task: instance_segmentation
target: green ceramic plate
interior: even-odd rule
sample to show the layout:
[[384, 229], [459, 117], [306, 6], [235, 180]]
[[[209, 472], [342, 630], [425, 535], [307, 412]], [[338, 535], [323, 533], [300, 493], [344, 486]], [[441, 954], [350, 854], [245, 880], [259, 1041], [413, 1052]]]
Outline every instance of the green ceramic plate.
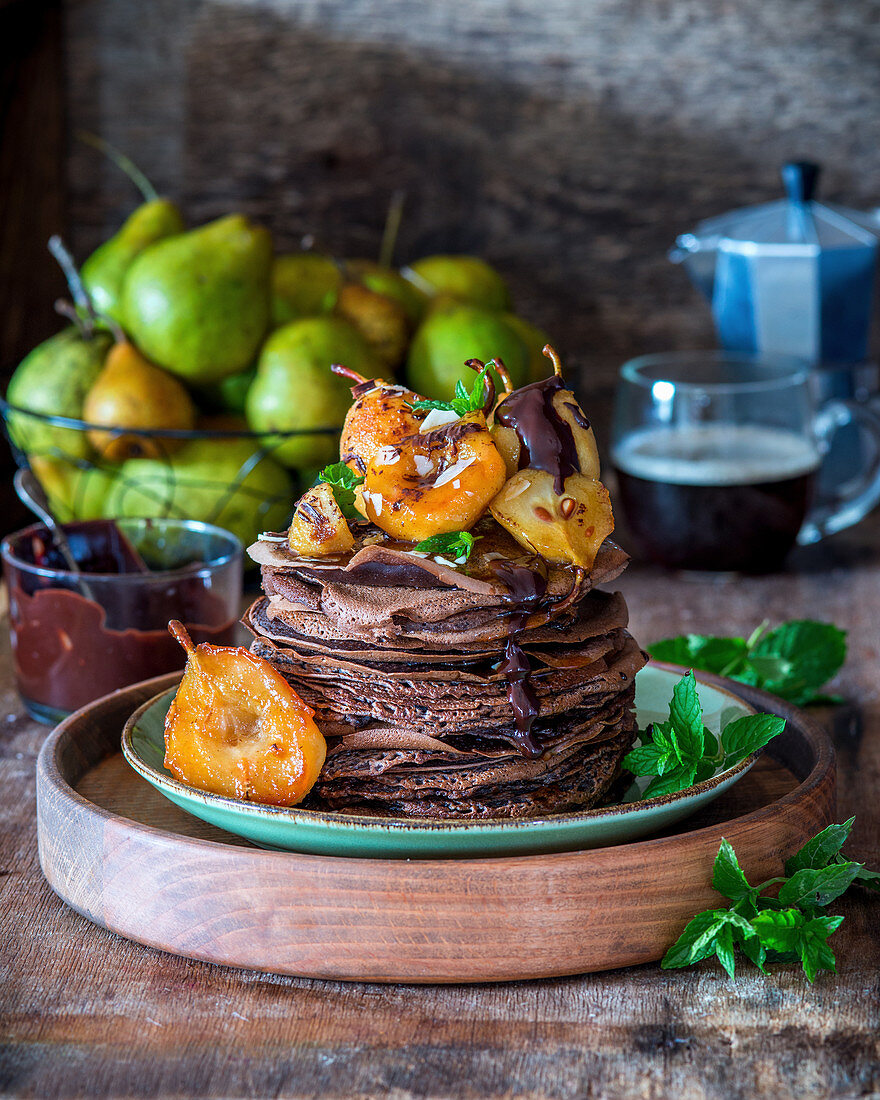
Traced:
[[[384, 818], [260, 805], [204, 792], [176, 781], [164, 767], [164, 718], [174, 694], [173, 689], [150, 700], [130, 717], [123, 732], [122, 749], [130, 765], [167, 798], [191, 814], [264, 847], [325, 855], [383, 858], [441, 858], [543, 853], [614, 845], [664, 829], [712, 801], [744, 775], [758, 758], [756, 753], [730, 769], [683, 792], [638, 802], [638, 789], [631, 787], [622, 803], [591, 810], [516, 821], [497, 819], [461, 823], [435, 819]], [[668, 716], [668, 703], [681, 672], [652, 662], [636, 675], [636, 707], [640, 727]], [[732, 693], [697, 680], [707, 728], [717, 734], [722, 724], [754, 709]]]

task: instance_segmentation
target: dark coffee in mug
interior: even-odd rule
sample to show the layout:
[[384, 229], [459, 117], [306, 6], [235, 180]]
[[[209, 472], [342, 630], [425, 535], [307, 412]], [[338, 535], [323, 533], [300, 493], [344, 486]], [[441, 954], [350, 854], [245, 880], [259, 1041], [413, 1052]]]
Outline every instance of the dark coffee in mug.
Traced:
[[616, 444], [612, 455], [619, 483], [617, 500], [644, 555], [674, 569], [707, 571], [768, 572], [779, 568], [796, 539], [809, 508], [820, 461], [819, 455], [810, 438], [770, 426], [718, 423], [650, 428], [634, 431]]

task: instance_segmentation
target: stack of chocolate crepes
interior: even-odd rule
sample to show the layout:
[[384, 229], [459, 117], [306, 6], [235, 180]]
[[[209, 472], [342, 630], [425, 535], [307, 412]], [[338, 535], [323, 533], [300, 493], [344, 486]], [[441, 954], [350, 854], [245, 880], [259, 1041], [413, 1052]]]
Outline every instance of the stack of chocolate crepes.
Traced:
[[291, 552], [282, 536], [261, 540], [248, 551], [261, 566], [264, 595], [251, 606], [243, 620], [254, 635], [252, 650], [272, 663], [311, 707], [328, 743], [327, 763], [304, 806], [370, 814], [451, 819], [520, 818], [584, 809], [599, 802], [619, 773], [620, 760], [635, 740], [634, 677], [646, 658], [626, 630], [627, 610], [622, 596], [596, 590], [622, 573], [628, 558], [614, 543], [605, 542], [590, 573], [530, 556], [490, 519], [468, 563], [457, 567], [440, 557], [406, 551], [372, 527], [345, 558], [301, 558]]

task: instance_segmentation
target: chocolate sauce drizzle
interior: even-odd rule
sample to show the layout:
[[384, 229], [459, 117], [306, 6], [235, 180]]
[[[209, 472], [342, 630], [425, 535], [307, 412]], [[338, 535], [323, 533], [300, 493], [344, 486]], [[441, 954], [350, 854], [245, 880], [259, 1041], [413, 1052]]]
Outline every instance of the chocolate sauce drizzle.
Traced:
[[[553, 403], [554, 396], [567, 388], [561, 377], [554, 375], [514, 391], [495, 409], [494, 421], [515, 431], [520, 443], [519, 470], [528, 467], [548, 472], [554, 479], [554, 489], [557, 494], [563, 493], [565, 479], [571, 474], [582, 472], [572, 426], [560, 416]], [[588, 428], [590, 423], [574, 402], [565, 402], [567, 407], [577, 413], [575, 420], [581, 427]]]
[[519, 748], [523, 756], [538, 757], [543, 751], [531, 735], [532, 726], [539, 713], [539, 702], [530, 682], [532, 668], [528, 657], [516, 641], [516, 637], [523, 629], [545, 594], [548, 581], [544, 573], [527, 567], [499, 561], [493, 562], [491, 568], [497, 579], [507, 586], [511, 601], [517, 608], [510, 617], [504, 657], [498, 668], [508, 683], [508, 695], [514, 716]]

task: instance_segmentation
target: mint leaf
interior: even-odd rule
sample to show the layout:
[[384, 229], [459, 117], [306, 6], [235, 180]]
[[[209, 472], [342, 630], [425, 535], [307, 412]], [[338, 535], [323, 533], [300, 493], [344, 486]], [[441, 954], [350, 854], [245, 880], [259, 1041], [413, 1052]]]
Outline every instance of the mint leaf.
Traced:
[[467, 561], [477, 540], [484, 536], [475, 536], [466, 531], [458, 531], [432, 536], [416, 544], [414, 548], [418, 552], [435, 553], [444, 556], [451, 557], [456, 564], [462, 564]]
[[678, 746], [678, 755], [683, 764], [695, 764], [703, 757], [704, 746], [702, 710], [697, 693], [694, 672], [690, 671], [675, 684], [670, 705], [670, 721]]
[[694, 674], [691, 670], [676, 683], [669, 708], [669, 720], [655, 723], [639, 735], [640, 745], [629, 752], [623, 761], [624, 766], [638, 776], [653, 776], [642, 797], [647, 798], [670, 794], [712, 777], [720, 765], [728, 767], [749, 755], [783, 730], [785, 720], [771, 715], [749, 715], [739, 717], [724, 727], [719, 741], [704, 725]]
[[621, 764], [636, 776], [649, 775], [661, 775], [663, 764], [667, 757], [663, 750], [656, 744], [648, 744], [632, 749], [624, 758]]
[[801, 937], [799, 945], [799, 952], [804, 971], [808, 980], [812, 983], [818, 971], [823, 968], [836, 973], [836, 957], [826, 942], [830, 935], [834, 933], [843, 921], [843, 916], [826, 916], [815, 918], [807, 922], [801, 930]]
[[749, 756], [758, 749], [763, 747], [782, 732], [785, 726], [785, 719], [771, 714], [753, 714], [743, 716], [729, 723], [722, 732], [721, 744], [724, 755], [723, 768], [730, 767]]
[[819, 969], [837, 970], [835, 957], [826, 940], [839, 927], [843, 920], [842, 916], [807, 917], [797, 909], [791, 908], [778, 911], [764, 911], [757, 914], [751, 923], [765, 949], [788, 956], [794, 955], [800, 959], [807, 978], [812, 984]]
[[[809, 620], [793, 620], [782, 624], [759, 639], [749, 655], [750, 662], [760, 672], [763, 688], [797, 704], [809, 702], [819, 688], [835, 675], [844, 662], [847, 650], [846, 633], [832, 624]], [[773, 668], [766, 659], [775, 659], [779, 664]]]
[[681, 764], [681, 753], [673, 727], [671, 722], [658, 723], [654, 722], [651, 728], [652, 741], [660, 748], [667, 766], [657, 773], [662, 774], [677, 762]]
[[750, 898], [755, 892], [748, 882], [743, 871], [740, 867], [734, 849], [726, 839], [723, 839], [714, 863], [712, 885], [713, 889], [729, 899], [736, 902], [746, 898]]
[[415, 411], [427, 411], [435, 409], [447, 411], [454, 411], [459, 416], [463, 416], [469, 412], [481, 411], [486, 401], [487, 383], [486, 377], [490, 364], [486, 364], [478, 374], [470, 393], [461, 380], [456, 380], [455, 395], [449, 402], [440, 401], [422, 400], [411, 403], [411, 408]]
[[785, 875], [790, 876], [801, 870], [807, 868], [815, 869], [827, 866], [839, 852], [849, 835], [855, 819], [852, 817], [843, 823], [829, 825], [809, 841], [793, 856], [785, 862]]
[[[687, 966], [714, 953], [733, 977], [736, 947], [765, 974], [767, 962], [800, 962], [810, 983], [821, 969], [836, 970], [835, 956], [826, 941], [840, 926], [844, 917], [816, 912], [843, 893], [851, 884], [863, 882], [868, 888], [880, 891], [880, 872], [867, 870], [856, 862], [847, 860], [839, 853], [853, 823], [851, 819], [841, 825], [832, 825], [821, 831], [786, 862], [787, 880], [771, 879], [757, 887], [750, 886], [731, 845], [723, 839], [714, 862], [712, 886], [734, 903], [728, 910], [712, 909], [696, 915], [663, 959], [663, 967]], [[763, 893], [781, 881], [781, 886], [775, 898]]]
[[746, 640], [739, 638], [727, 638], [689, 634], [659, 641], [648, 647], [649, 654], [658, 660], [694, 667], [717, 674], [731, 676], [743, 665], [747, 650]]
[[813, 910], [824, 907], [844, 893], [856, 878], [861, 865], [854, 862], [843, 862], [817, 869], [807, 868], [798, 871], [781, 886], [777, 899], [781, 905]]
[[806, 919], [800, 911], [793, 908], [782, 910], [763, 910], [752, 918], [751, 924], [765, 950], [786, 954], [797, 954], [799, 931]]
[[705, 911], [694, 917], [686, 926], [679, 938], [667, 951], [660, 964], [663, 969], [684, 967], [706, 958], [714, 952], [714, 942], [728, 914], [728, 910], [719, 909]]
[[660, 640], [647, 648], [652, 657], [722, 675], [762, 688], [800, 705], [828, 700], [818, 690], [839, 670], [846, 657], [846, 634], [832, 624], [809, 620], [791, 620], [765, 633], [766, 623], [758, 628], [749, 639], [691, 634]]
[[319, 474], [319, 480], [329, 485], [332, 489], [334, 498], [344, 517], [353, 520], [363, 520], [363, 516], [358, 512], [354, 505], [356, 497], [354, 489], [364, 483], [364, 477], [355, 473], [347, 464], [340, 462], [325, 467]]
[[689, 922], [679, 938], [666, 953], [661, 962], [661, 968], [666, 969], [685, 967], [715, 954], [730, 976], [734, 978], [734, 945], [757, 940], [756, 934], [749, 921], [730, 910], [716, 909], [699, 914]]
[[648, 785], [643, 795], [645, 799], [662, 796], [684, 790], [693, 785], [695, 776], [695, 769], [684, 765], [679, 765], [659, 776], [655, 777]]
[[855, 884], [871, 891], [880, 893], [880, 872], [874, 871], [861, 866], [854, 879]]

